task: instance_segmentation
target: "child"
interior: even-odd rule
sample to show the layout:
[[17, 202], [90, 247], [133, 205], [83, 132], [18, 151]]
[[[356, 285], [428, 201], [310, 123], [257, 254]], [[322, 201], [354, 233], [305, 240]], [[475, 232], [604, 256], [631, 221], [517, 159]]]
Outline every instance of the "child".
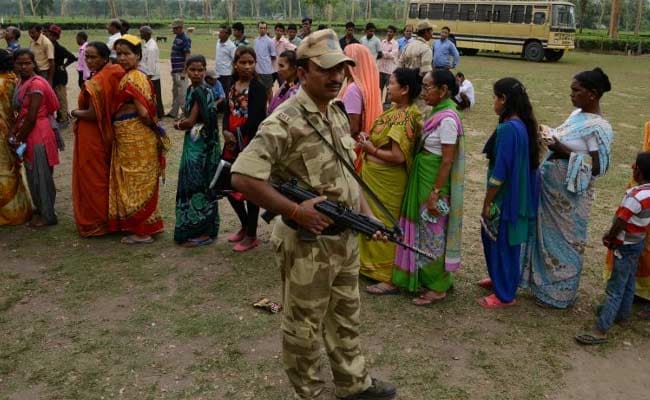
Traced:
[[225, 93], [222, 85], [218, 79], [216, 72], [212, 70], [206, 71], [205, 78], [204, 77], [206, 83], [212, 90], [214, 97], [215, 102], [215, 106], [220, 109], [219, 105], [223, 103], [225, 99]]
[[88, 36], [85, 31], [79, 31], [76, 36], [76, 41], [79, 46], [77, 58], [78, 84], [80, 89], [83, 88], [84, 82], [90, 78], [91, 73], [86, 63], [85, 56], [86, 49]]
[[639, 153], [633, 168], [633, 178], [638, 184], [627, 191], [621, 204], [616, 212], [614, 221], [608, 233], [602, 239], [605, 246], [614, 251], [614, 264], [611, 276], [607, 283], [605, 303], [599, 309], [596, 324], [592, 331], [580, 334], [574, 338], [581, 344], [592, 345], [607, 343], [607, 330], [615, 323], [624, 323], [630, 320], [635, 288], [635, 276], [640, 255], [644, 247], [646, 229], [650, 222], [650, 152]]

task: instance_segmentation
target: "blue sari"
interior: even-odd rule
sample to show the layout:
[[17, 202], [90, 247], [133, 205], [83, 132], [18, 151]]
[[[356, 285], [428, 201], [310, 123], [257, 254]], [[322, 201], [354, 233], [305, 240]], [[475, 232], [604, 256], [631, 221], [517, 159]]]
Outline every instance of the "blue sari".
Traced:
[[[559, 159], [549, 159], [550, 151], [541, 167], [542, 186], [537, 224], [524, 248], [524, 257], [522, 265], [522, 287], [530, 289], [532, 293], [539, 301], [556, 308], [567, 308], [573, 304], [577, 295], [583, 263], [583, 256], [587, 241], [587, 227], [593, 195], [593, 186], [595, 179], [592, 175], [589, 155], [573, 152], [569, 160]], [[578, 109], [555, 131], [560, 141], [587, 139], [592, 135], [597, 140], [601, 176], [605, 174], [610, 164], [611, 144], [613, 140], [613, 132], [610, 124], [599, 115], [582, 112]]]
[[520, 119], [513, 119], [497, 125], [496, 140], [492, 154], [487, 153], [491, 161], [488, 173], [488, 186], [500, 186], [493, 203], [501, 210], [496, 241], [482, 228], [481, 235], [488, 272], [493, 284], [493, 292], [501, 302], [508, 303], [514, 300], [521, 277], [520, 268], [521, 245], [526, 241], [535, 225], [534, 220], [537, 212], [539, 188], [539, 170], [530, 168], [530, 154], [528, 133], [525, 124]]

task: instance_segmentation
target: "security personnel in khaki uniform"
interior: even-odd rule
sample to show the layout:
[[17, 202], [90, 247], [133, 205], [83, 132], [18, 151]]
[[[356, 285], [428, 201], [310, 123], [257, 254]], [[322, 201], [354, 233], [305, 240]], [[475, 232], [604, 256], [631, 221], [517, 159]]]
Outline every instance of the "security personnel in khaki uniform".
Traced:
[[398, 62], [398, 66], [412, 69], [419, 68], [421, 76], [432, 70], [433, 54], [433, 49], [430, 43], [432, 35], [433, 26], [424, 20], [417, 25], [417, 38], [409, 43], [404, 50]]
[[[358, 243], [354, 233], [331, 226], [332, 221], [314, 209], [314, 204], [325, 199], [339, 201], [356, 210], [368, 208], [353, 177], [344, 167], [316, 130], [344, 156], [354, 157], [354, 145], [347, 116], [337, 104], [331, 102], [341, 89], [346, 63], [354, 64], [352, 60], [344, 55], [333, 30], [316, 31], [304, 39], [297, 50], [298, 68], [302, 88], [262, 123], [254, 139], [238, 157], [232, 168], [234, 187], [259, 206], [282, 215], [282, 221], [276, 222], [271, 239], [281, 271], [284, 309], [281, 327], [283, 334], [283, 358], [287, 375], [300, 399], [317, 399], [323, 392], [325, 384], [319, 376], [321, 337], [327, 351], [336, 387], [336, 397], [343, 399], [393, 399], [397, 391], [392, 385], [369, 378], [359, 346], [359, 312], [360, 304], [358, 284], [359, 262]], [[321, 197], [297, 204], [279, 194], [266, 182], [270, 178], [275, 181], [297, 180], [300, 185], [318, 192]], [[317, 235], [316, 241], [302, 241], [296, 230], [299, 226]]]

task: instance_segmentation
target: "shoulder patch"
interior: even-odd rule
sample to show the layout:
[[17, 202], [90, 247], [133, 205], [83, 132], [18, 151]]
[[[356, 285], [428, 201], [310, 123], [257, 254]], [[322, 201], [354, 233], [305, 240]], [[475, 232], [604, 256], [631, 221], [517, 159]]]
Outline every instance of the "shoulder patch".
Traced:
[[291, 120], [291, 118], [286, 112], [282, 111], [277, 113], [277, 118], [282, 121], [288, 124]]

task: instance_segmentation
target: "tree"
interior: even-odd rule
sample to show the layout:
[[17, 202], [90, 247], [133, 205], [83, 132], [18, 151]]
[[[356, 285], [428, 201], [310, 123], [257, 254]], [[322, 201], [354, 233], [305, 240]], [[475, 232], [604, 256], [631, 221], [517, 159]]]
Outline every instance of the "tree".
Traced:
[[643, 16], [643, 1], [645, 0], [637, 0], [636, 18], [635, 21], [634, 35], [638, 37], [640, 33], [641, 23]]
[[609, 37], [614, 39], [618, 38], [619, 24], [620, 17], [621, 11], [621, 6], [622, 0], [612, 0], [612, 4], [611, 8], [609, 29], [608, 34]]
[[111, 13], [111, 18], [117, 18], [118, 15], [116, 6], [115, 1], [116, 0], [108, 0], [109, 5]]
[[579, 18], [579, 26], [580, 24], [579, 32], [582, 33], [583, 31], [584, 24], [585, 20], [585, 15], [587, 11], [589, 2], [589, 0], [579, 0], [580, 11]]

